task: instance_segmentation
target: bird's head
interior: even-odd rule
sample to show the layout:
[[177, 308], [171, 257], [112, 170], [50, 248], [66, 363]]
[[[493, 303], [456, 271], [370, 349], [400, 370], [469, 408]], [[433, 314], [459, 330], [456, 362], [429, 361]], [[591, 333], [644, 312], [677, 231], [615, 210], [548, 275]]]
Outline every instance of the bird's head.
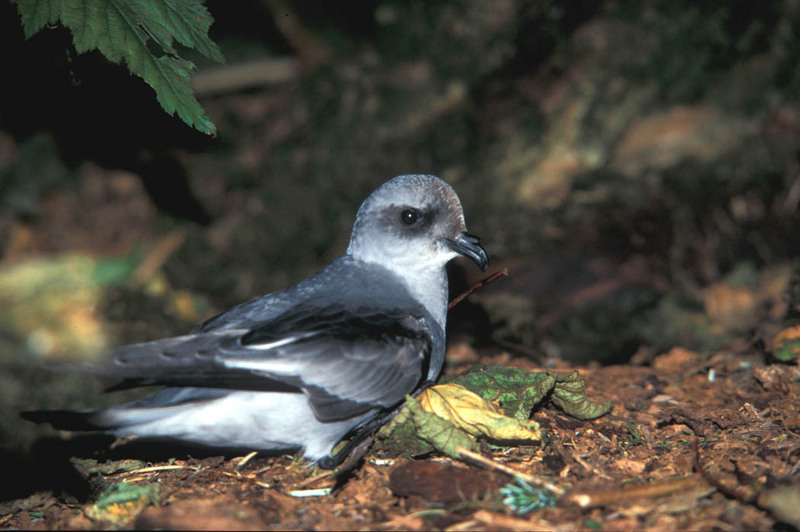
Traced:
[[403, 175], [390, 180], [374, 191], [363, 203], [358, 211], [347, 253], [357, 259], [381, 265], [393, 270], [410, 273], [432, 269], [442, 269], [447, 262], [460, 255], [468, 257], [485, 270], [489, 260], [477, 237], [467, 234], [461, 203], [452, 187], [437, 177], [429, 175]]

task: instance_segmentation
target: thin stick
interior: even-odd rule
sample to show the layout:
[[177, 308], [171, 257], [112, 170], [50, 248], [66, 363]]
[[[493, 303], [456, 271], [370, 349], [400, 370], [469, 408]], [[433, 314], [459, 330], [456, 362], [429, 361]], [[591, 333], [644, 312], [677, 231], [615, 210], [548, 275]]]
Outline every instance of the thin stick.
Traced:
[[[559, 530], [556, 526], [546, 521], [540, 520], [526, 519], [508, 516], [498, 513], [485, 510], [479, 510], [472, 515], [472, 522], [484, 526], [475, 529], [484, 529], [488, 527], [502, 530], [517, 531], [540, 530], [548, 530], [552, 531]], [[449, 532], [451, 530], [458, 530], [455, 525], [445, 529]], [[468, 530], [466, 527], [461, 530]]]
[[246, 89], [261, 88], [289, 82], [297, 78], [301, 70], [300, 61], [292, 58], [283, 58], [279, 57], [238, 63], [215, 68], [205, 68], [195, 73], [192, 77], [191, 84], [195, 96], [200, 98], [225, 94]]
[[176, 470], [187, 469], [196, 471], [200, 467], [176, 465], [166, 465], [164, 466], [154, 466], [141, 468], [129, 471], [127, 471], [108, 476], [108, 478], [112, 478], [128, 476], [136, 474], [149, 473], [170, 470]]
[[470, 287], [465, 291], [451, 301], [448, 306], [448, 309], [451, 309], [458, 304], [475, 291], [488, 285], [500, 278], [508, 276], [508, 271], [506, 267], [501, 270], [499, 270]]
[[467, 458], [472, 461], [485, 466], [502, 472], [525, 481], [530, 484], [534, 484], [545, 488], [559, 496], [564, 494], [565, 490], [545, 480], [513, 469], [500, 463], [485, 457], [479, 454], [463, 448], [457, 448], [456, 451], [459, 456]]
[[567, 496], [566, 501], [573, 503], [583, 508], [594, 506], [614, 504], [640, 499], [660, 497], [676, 493], [680, 493], [699, 488], [715, 489], [700, 474], [694, 474], [687, 477], [641, 486], [603, 491], [572, 492]]
[[573, 454], [572, 457], [575, 461], [587, 470], [588, 472], [593, 473], [607, 480], [612, 480], [612, 477], [606, 474], [602, 471], [597, 468], [592, 466], [585, 461], [582, 457], [576, 454]]
[[332, 476], [335, 473], [332, 471], [327, 471], [307, 479], [300, 483], [297, 487], [300, 488], [304, 488], [314, 483], [319, 480]]
[[245, 456], [240, 459], [240, 460], [235, 467], [235, 470], [239, 470], [258, 454], [258, 451], [252, 451], [252, 452]]

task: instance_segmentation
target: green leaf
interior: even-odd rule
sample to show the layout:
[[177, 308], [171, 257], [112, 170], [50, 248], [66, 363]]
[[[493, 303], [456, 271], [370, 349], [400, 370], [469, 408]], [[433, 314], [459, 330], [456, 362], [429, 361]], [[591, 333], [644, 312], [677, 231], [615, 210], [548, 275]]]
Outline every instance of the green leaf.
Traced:
[[[204, 133], [214, 135], [217, 130], [194, 96], [189, 78], [196, 65], [180, 57], [172, 43], [175, 41], [221, 63], [224, 59], [217, 45], [206, 35], [213, 19], [199, 0], [10, 0], [17, 5], [27, 39], [47, 25], [61, 23], [71, 31], [76, 50], [81, 53], [96, 49], [112, 62], [126, 64], [130, 72], [140, 77], [155, 90], [158, 102], [169, 115], [177, 114], [186, 123]], [[153, 45], [163, 53], [157, 57], [152, 51]]]
[[449, 421], [423, 409], [419, 402], [411, 396], [406, 397], [406, 407], [409, 411], [419, 437], [434, 447], [439, 452], [456, 459], [460, 456], [456, 449], [463, 448], [475, 452], [479, 452], [479, 447], [475, 439]]
[[24, 32], [26, 39], [30, 38], [39, 31], [46, 25], [58, 20], [61, 12], [61, 7], [60, 2], [50, 1], [39, 2], [34, 0], [11, 0], [11, 2], [17, 4], [18, 11], [20, 14]]
[[112, 505], [137, 501], [143, 498], [149, 503], [154, 504], [158, 502], [158, 486], [149, 484], [139, 485], [129, 484], [123, 481], [109, 486], [99, 496], [95, 504], [98, 507], [106, 507]]
[[507, 415], [520, 419], [528, 419], [532, 409], [552, 391], [552, 401], [570, 415], [582, 420], [591, 420], [608, 413], [612, 407], [610, 402], [598, 403], [590, 400], [585, 393], [586, 384], [577, 371], [567, 374], [530, 372], [516, 368], [502, 368], [477, 365], [455, 376], [442, 378], [442, 382], [449, 382], [461, 385], [487, 400], [495, 403], [502, 408]]
[[[407, 397], [405, 406], [379, 433], [379, 449], [391, 455], [419, 455], [433, 450], [458, 459], [457, 447], [473, 450], [478, 448], [476, 437], [483, 437], [492, 441], [519, 444], [524, 440], [541, 440], [538, 423], [529, 419], [531, 410], [549, 395], [553, 402], [568, 414], [582, 420], [591, 420], [608, 413], [612, 406], [610, 402], [597, 403], [588, 398], [585, 392], [586, 384], [576, 370], [569, 375], [552, 372], [530, 372], [516, 368], [489, 367], [478, 365], [457, 375], [444, 377], [441, 383], [423, 392], [416, 398]], [[441, 408], [431, 397], [441, 397], [446, 408]], [[486, 404], [485, 409], [478, 402]], [[498, 408], [505, 415], [499, 415]]]
[[518, 368], [496, 367], [490, 367], [483, 365], [477, 365], [457, 375], [443, 377], [441, 382], [458, 384], [479, 395], [484, 399], [500, 406], [506, 414], [519, 420], [526, 420], [530, 417], [532, 409], [543, 400], [552, 389], [556, 381], [555, 375], [548, 373], [533, 373]]
[[790, 362], [796, 358], [800, 358], [800, 326], [796, 325], [784, 329], [777, 334], [771, 341], [771, 351], [774, 358], [782, 362]]
[[556, 378], [556, 383], [553, 389], [552, 401], [566, 413], [580, 420], [591, 420], [602, 416], [610, 412], [612, 405], [610, 401], [600, 403], [590, 400], [585, 392], [586, 387], [586, 383], [576, 370], [569, 374], [555, 374]]
[[85, 508], [85, 514], [91, 519], [98, 521], [106, 521], [112, 524], [114, 528], [125, 527], [140, 513], [149, 505], [157, 505], [159, 502], [158, 485], [153, 484], [135, 485], [124, 481], [111, 485], [100, 494], [95, 504]]

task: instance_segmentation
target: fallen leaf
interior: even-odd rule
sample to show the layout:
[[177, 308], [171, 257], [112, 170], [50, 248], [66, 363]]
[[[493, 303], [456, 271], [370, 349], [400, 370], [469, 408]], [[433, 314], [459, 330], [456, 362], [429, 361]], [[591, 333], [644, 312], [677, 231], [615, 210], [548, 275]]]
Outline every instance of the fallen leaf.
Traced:
[[540, 441], [541, 435], [538, 422], [528, 419], [522, 420], [506, 416], [499, 411], [498, 407], [482, 398], [476, 394], [457, 384], [443, 384], [426, 389], [418, 397], [420, 405], [426, 410], [450, 422], [457, 427], [476, 437], [484, 436], [494, 440], [507, 440]]

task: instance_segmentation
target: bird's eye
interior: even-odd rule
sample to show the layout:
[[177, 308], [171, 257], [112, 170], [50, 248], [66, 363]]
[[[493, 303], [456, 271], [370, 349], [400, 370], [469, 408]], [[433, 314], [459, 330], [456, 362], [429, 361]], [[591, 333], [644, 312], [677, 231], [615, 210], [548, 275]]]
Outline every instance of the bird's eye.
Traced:
[[419, 216], [419, 212], [414, 209], [406, 209], [401, 212], [400, 218], [403, 224], [408, 225], [413, 225], [418, 220]]

